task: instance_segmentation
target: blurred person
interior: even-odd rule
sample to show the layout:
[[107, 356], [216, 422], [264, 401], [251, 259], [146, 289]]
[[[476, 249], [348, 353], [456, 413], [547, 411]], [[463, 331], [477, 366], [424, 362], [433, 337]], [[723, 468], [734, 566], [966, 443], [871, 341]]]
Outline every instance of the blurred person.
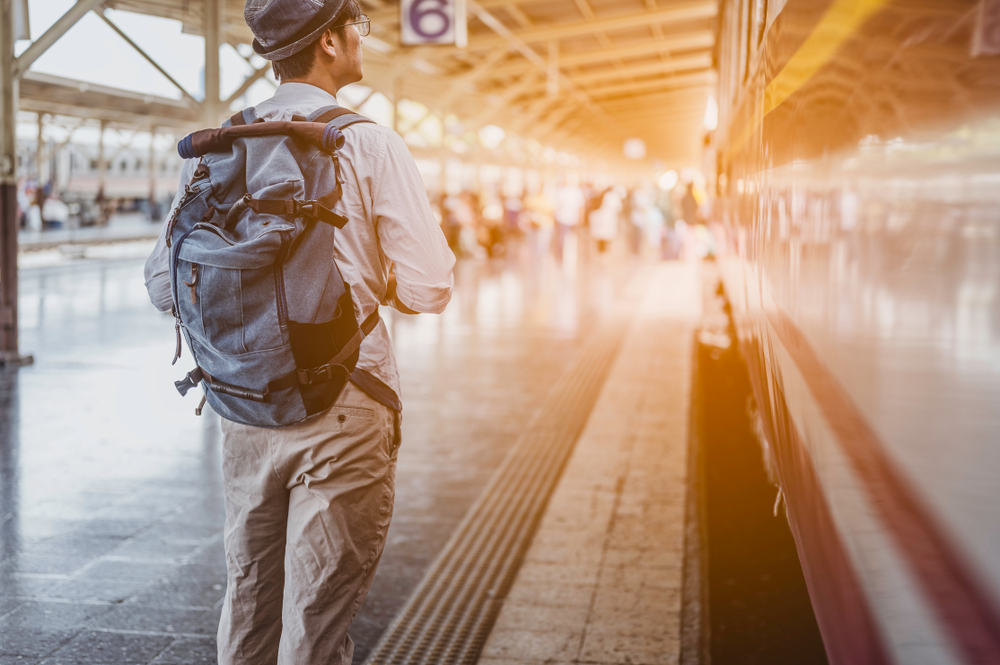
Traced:
[[458, 196], [445, 193], [441, 195], [440, 206], [442, 220], [441, 225], [448, 244], [452, 251], [456, 253], [460, 252], [460, 237], [461, 231], [460, 210], [459, 212], [460, 202]]
[[621, 198], [613, 187], [608, 187], [603, 193], [596, 197], [597, 201], [596, 207], [589, 215], [589, 221], [590, 235], [597, 241], [598, 253], [605, 253], [617, 235], [618, 231], [618, 221], [622, 208]]
[[629, 195], [628, 200], [627, 216], [629, 232], [630, 247], [633, 254], [640, 254], [642, 250], [642, 240], [646, 233], [649, 215], [649, 209], [652, 203], [651, 197], [643, 186], [638, 186], [633, 189]]
[[[400, 443], [399, 377], [386, 326], [379, 318], [361, 344], [358, 365], [331, 408], [297, 424], [271, 429], [250, 426], [223, 419], [223, 471], [226, 512], [225, 544], [228, 580], [218, 635], [219, 665], [351, 665], [354, 645], [347, 631], [370, 587], [385, 544], [393, 508], [396, 461]], [[430, 208], [421, 176], [402, 138], [390, 129], [368, 122], [345, 128], [346, 144], [339, 151], [344, 194], [336, 206], [350, 221], [336, 233], [335, 260], [350, 289], [359, 320], [372, 321], [381, 302], [409, 314], [443, 311], [451, 297], [454, 259]], [[337, 90], [363, 79], [361, 40], [370, 27], [357, 0], [248, 0], [245, 11], [257, 54], [270, 61], [280, 84], [273, 97], [254, 108], [258, 118], [286, 121], [337, 106]], [[162, 233], [146, 266], [147, 287], [154, 304], [163, 311], [174, 307], [165, 238]], [[194, 173], [197, 160], [187, 160], [181, 173], [181, 192]]]
[[535, 252], [538, 257], [545, 254], [552, 240], [552, 231], [554, 223], [552, 203], [541, 189], [525, 197], [524, 209], [529, 225]]
[[672, 190], [658, 189], [654, 206], [658, 208], [663, 217], [663, 220], [666, 227], [672, 227], [675, 220]]
[[53, 196], [49, 196], [45, 201], [42, 207], [42, 216], [47, 226], [54, 228], [60, 228], [68, 225], [69, 219], [69, 209], [67, 205], [59, 199]]
[[664, 228], [661, 256], [662, 260], [678, 260], [681, 256], [683, 243], [680, 235], [675, 227], [684, 223], [682, 219], [673, 224], [667, 223]]
[[656, 205], [652, 203], [647, 210], [646, 227], [645, 227], [647, 243], [655, 256], [660, 252], [662, 236], [665, 225], [665, 218], [660, 208]]
[[480, 219], [478, 208], [478, 196], [468, 192], [463, 192], [458, 198], [456, 206], [456, 213], [459, 224], [459, 247], [460, 255], [470, 257], [481, 258], [485, 255], [479, 241]]
[[524, 203], [522, 197], [512, 196], [507, 196], [503, 199], [504, 217], [504, 224], [507, 235], [518, 235], [523, 233], [524, 229], [522, 225], [523, 217]]
[[18, 209], [17, 216], [19, 229], [27, 227], [27, 212], [30, 207], [29, 197], [26, 190], [27, 186], [27, 181], [25, 177], [18, 180], [16, 191], [16, 197]]
[[698, 240], [695, 230], [695, 225], [689, 225], [682, 219], [676, 222], [675, 229], [678, 236], [680, 248], [679, 258], [690, 261], [700, 258]]
[[695, 226], [693, 235], [696, 241], [696, 256], [700, 259], [714, 260], [716, 255], [716, 246], [714, 236], [705, 224], [700, 223]]
[[555, 229], [556, 233], [554, 251], [556, 259], [560, 261], [563, 259], [567, 237], [575, 233], [583, 215], [586, 201], [579, 186], [573, 184], [563, 177], [555, 191], [553, 216], [556, 225]]
[[491, 257], [499, 257], [505, 253], [505, 242], [506, 232], [504, 207], [499, 198], [494, 193], [487, 193], [480, 198], [483, 206], [480, 217], [482, 221], [480, 243]]
[[692, 226], [698, 223], [698, 210], [699, 206], [694, 191], [694, 182], [688, 182], [684, 193], [681, 200], [681, 208], [682, 218], [688, 226]]

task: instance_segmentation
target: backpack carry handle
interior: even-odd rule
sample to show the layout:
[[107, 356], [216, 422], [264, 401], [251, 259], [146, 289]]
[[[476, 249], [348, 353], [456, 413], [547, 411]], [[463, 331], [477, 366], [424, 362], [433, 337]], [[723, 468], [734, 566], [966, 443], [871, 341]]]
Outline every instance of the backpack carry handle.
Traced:
[[337, 126], [315, 122], [297, 121], [268, 121], [227, 127], [200, 130], [188, 135], [178, 143], [178, 153], [184, 160], [200, 157], [210, 153], [229, 149], [233, 142], [238, 138], [283, 135], [301, 138], [330, 153], [343, 147], [347, 139]]

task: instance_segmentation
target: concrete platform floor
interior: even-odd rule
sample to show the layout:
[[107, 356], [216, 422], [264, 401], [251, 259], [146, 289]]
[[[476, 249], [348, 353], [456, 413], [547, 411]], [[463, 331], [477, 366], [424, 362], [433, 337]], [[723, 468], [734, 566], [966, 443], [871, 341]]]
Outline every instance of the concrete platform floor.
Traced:
[[701, 312], [701, 289], [697, 264], [658, 265], [647, 277], [644, 296], [601, 393], [580, 436], [479, 660], [480, 665], [516, 665], [567, 663], [653, 665], [678, 664], [680, 657], [688, 434], [691, 396], [693, 332]]
[[[141, 261], [80, 261], [67, 266], [22, 271], [22, 350], [36, 355], [36, 365], [0, 375], [0, 665], [15, 663], [214, 663], [214, 637], [225, 581], [221, 539], [220, 436], [217, 416], [194, 417], [195, 398], [180, 399], [171, 383], [190, 368], [187, 356], [172, 368], [173, 334], [169, 319], [151, 309], [142, 286]], [[581, 260], [560, 266], [519, 249], [503, 260], [459, 263], [454, 300], [444, 316], [389, 316], [403, 380], [405, 411], [395, 516], [377, 580], [352, 630], [360, 663], [408, 596], [560, 373], [571, 364], [581, 343], [638, 271], [629, 261]]]

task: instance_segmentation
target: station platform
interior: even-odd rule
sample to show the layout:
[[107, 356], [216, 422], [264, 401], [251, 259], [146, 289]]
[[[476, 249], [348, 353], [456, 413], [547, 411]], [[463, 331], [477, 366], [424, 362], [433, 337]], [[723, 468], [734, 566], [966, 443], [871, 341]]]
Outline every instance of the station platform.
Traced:
[[40, 230], [21, 230], [18, 235], [18, 245], [21, 252], [33, 252], [56, 248], [66, 245], [96, 245], [150, 240], [155, 241], [161, 227], [160, 220], [151, 221], [145, 213], [137, 212], [127, 212], [113, 214], [108, 223], [104, 225], [77, 228], [72, 226]]
[[[394, 517], [378, 576], [353, 626], [356, 664], [400, 662], [432, 644], [420, 662], [450, 662], [439, 654], [476, 653], [485, 665], [524, 663], [676, 663], [681, 659], [688, 435], [694, 331], [700, 317], [702, 290], [699, 265], [580, 255], [559, 264], [522, 246], [501, 260], [459, 262], [453, 301], [442, 316], [386, 314], [400, 366], [405, 404]], [[192, 414], [196, 400], [179, 398], [171, 383], [187, 371], [186, 356], [173, 368], [171, 322], [148, 305], [139, 260], [84, 260], [21, 271], [22, 350], [35, 355], [36, 364], [0, 378], [0, 665], [15, 663], [212, 663], [225, 580], [219, 419]], [[466, 578], [452, 570], [482, 571]]]
[[699, 317], [701, 292], [696, 264], [659, 265], [648, 274], [643, 295], [603, 387], [546, 510], [479, 660], [484, 665], [519, 665], [531, 663], [676, 663], [680, 660], [682, 595], [684, 579], [686, 484], [692, 373], [693, 331]]

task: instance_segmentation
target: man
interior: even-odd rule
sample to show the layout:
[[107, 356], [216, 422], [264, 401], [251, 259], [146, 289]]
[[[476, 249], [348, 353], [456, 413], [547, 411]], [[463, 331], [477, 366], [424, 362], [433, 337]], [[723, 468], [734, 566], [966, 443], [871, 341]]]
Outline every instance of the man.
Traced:
[[[392, 511], [396, 459], [399, 443], [399, 379], [385, 324], [381, 322], [362, 344], [358, 368], [336, 404], [324, 413], [302, 423], [278, 429], [263, 429], [223, 420], [224, 478], [228, 583], [218, 639], [219, 665], [304, 665], [351, 664], [354, 646], [347, 630], [370, 587], [382, 551]], [[441, 312], [451, 298], [453, 257], [432, 214], [419, 173], [402, 139], [388, 128], [366, 123], [349, 126], [340, 159], [346, 183], [337, 211], [350, 221], [336, 236], [336, 260], [351, 289], [360, 322], [382, 303], [407, 313]], [[281, 84], [273, 97], [255, 108], [256, 116], [268, 120], [289, 120], [335, 104], [338, 89], [362, 79], [362, 39], [370, 27], [356, 0], [248, 0], [244, 15], [255, 36], [254, 51], [271, 62]], [[146, 266], [146, 283], [153, 301], [162, 311], [171, 308], [166, 245], [162, 235]], [[180, 177], [182, 186], [190, 180], [195, 164], [190, 159]]]

